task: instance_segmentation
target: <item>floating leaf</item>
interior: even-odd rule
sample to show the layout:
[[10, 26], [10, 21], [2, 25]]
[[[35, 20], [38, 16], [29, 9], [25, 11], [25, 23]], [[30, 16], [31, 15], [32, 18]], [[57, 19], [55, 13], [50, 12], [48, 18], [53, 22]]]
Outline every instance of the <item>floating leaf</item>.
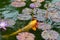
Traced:
[[10, 18], [16, 20], [17, 20], [18, 11], [14, 10], [10, 11], [9, 10], [7, 11], [3, 11], [2, 14], [6, 20], [6, 18]]
[[59, 2], [60, 0], [52, 0], [52, 3]]

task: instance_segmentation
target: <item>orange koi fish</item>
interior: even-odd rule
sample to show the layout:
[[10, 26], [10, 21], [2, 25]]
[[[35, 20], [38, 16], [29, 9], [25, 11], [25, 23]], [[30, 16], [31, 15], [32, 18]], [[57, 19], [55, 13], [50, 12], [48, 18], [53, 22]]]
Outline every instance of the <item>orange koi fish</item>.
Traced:
[[1, 37], [5, 38], [9, 38], [8, 37], [16, 35], [21, 32], [28, 30], [30, 30], [32, 28], [35, 32], [36, 30], [37, 26], [36, 28], [37, 24], [37, 20], [31, 20], [33, 21], [29, 22], [30, 23], [21, 29], [16, 30], [18, 31], [12, 33], [8, 35], [4, 35]]

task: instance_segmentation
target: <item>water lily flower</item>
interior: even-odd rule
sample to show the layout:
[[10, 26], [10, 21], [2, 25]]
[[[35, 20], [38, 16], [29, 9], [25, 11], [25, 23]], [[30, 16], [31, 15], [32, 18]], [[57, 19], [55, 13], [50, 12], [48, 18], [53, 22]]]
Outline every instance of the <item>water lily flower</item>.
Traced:
[[20, 33], [16, 36], [18, 40], [34, 40], [35, 37], [34, 34], [27, 32], [24, 32]]
[[6, 21], [4, 21], [0, 20], [0, 28], [3, 28], [5, 31], [7, 26], [8, 25]]
[[10, 4], [14, 7], [23, 7], [27, 4], [24, 2], [19, 2], [15, 1]]

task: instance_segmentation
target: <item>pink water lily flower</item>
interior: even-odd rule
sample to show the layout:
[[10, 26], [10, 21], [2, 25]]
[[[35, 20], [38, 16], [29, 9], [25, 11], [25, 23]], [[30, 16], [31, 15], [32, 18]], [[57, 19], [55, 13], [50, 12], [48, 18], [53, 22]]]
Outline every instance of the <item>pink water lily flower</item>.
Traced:
[[27, 32], [21, 32], [23, 33], [19, 33], [17, 36], [17, 39], [20, 40], [34, 40], [35, 37], [34, 34]]
[[18, 1], [20, 2], [15, 1], [10, 4], [14, 7], [23, 7], [27, 4], [24, 2], [22, 2]]
[[37, 0], [37, 2], [43, 2], [45, 0]]

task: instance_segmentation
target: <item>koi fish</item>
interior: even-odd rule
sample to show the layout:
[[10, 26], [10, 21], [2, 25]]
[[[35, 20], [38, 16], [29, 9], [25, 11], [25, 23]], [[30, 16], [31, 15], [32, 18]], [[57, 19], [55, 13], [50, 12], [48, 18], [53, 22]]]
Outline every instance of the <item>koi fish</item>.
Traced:
[[30, 30], [32, 28], [35, 32], [37, 24], [37, 20], [31, 20], [33, 21], [29, 22], [30, 23], [21, 29], [16, 30], [18, 31], [12, 33], [8, 35], [4, 35], [1, 37], [6, 38], [7, 38], [11, 36], [17, 35], [17, 34], [26, 30]]

